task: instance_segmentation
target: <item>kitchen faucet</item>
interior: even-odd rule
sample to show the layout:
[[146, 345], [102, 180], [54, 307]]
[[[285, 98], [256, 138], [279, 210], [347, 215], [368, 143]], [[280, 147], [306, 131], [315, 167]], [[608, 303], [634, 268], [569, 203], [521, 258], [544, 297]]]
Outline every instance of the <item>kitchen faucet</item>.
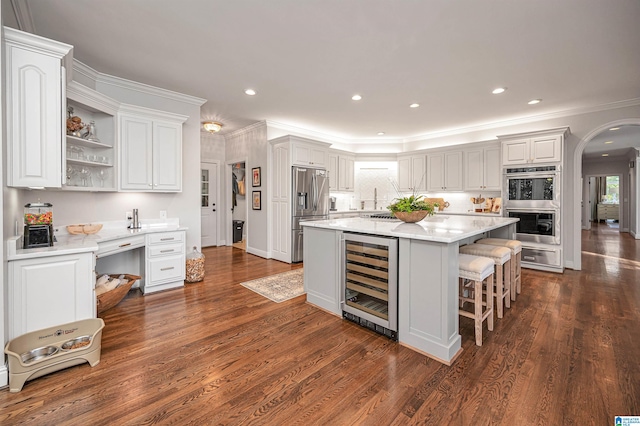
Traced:
[[377, 188], [374, 188], [374, 210], [377, 210]]

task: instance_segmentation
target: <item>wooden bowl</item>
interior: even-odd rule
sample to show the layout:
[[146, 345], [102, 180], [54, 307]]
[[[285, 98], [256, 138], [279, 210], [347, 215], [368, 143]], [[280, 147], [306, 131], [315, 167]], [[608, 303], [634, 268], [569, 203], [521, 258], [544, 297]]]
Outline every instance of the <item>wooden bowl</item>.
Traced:
[[428, 215], [428, 211], [424, 210], [417, 210], [419, 211], [407, 212], [395, 212], [394, 215], [403, 222], [412, 223], [418, 222], [424, 219]]
[[102, 229], [103, 225], [101, 224], [88, 224], [83, 226], [83, 233], [86, 234], [94, 234], [98, 232]]
[[74, 235], [79, 235], [84, 233], [83, 230], [84, 225], [68, 225], [66, 228], [68, 233]]
[[94, 234], [98, 232], [102, 229], [103, 225], [101, 224], [79, 224], [77, 225], [68, 225], [66, 228], [69, 234], [75, 235], [88, 234]]

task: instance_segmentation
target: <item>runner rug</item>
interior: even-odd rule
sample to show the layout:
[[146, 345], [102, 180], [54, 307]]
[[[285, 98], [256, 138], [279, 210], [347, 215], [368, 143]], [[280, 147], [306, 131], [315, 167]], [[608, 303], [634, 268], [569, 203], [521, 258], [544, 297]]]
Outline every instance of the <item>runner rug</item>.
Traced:
[[241, 283], [241, 285], [275, 302], [279, 303], [304, 294], [303, 277], [303, 268], [297, 269], [266, 277], [246, 282]]

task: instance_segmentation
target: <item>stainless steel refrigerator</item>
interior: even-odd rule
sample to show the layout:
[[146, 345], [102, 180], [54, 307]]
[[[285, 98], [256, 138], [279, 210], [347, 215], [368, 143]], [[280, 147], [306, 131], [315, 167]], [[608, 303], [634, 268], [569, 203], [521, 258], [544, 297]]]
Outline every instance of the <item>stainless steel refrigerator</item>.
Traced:
[[303, 261], [303, 232], [300, 222], [308, 220], [317, 220], [328, 219], [329, 209], [329, 183], [327, 171], [324, 169], [305, 167], [298, 167], [294, 166], [292, 169], [292, 263]]

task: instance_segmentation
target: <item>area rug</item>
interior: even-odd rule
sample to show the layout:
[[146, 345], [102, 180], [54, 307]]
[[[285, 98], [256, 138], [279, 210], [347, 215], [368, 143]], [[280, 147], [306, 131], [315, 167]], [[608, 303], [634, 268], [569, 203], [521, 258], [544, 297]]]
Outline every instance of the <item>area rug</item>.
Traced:
[[241, 285], [275, 302], [279, 303], [304, 294], [303, 277], [303, 269], [301, 268], [246, 282], [241, 283]]

